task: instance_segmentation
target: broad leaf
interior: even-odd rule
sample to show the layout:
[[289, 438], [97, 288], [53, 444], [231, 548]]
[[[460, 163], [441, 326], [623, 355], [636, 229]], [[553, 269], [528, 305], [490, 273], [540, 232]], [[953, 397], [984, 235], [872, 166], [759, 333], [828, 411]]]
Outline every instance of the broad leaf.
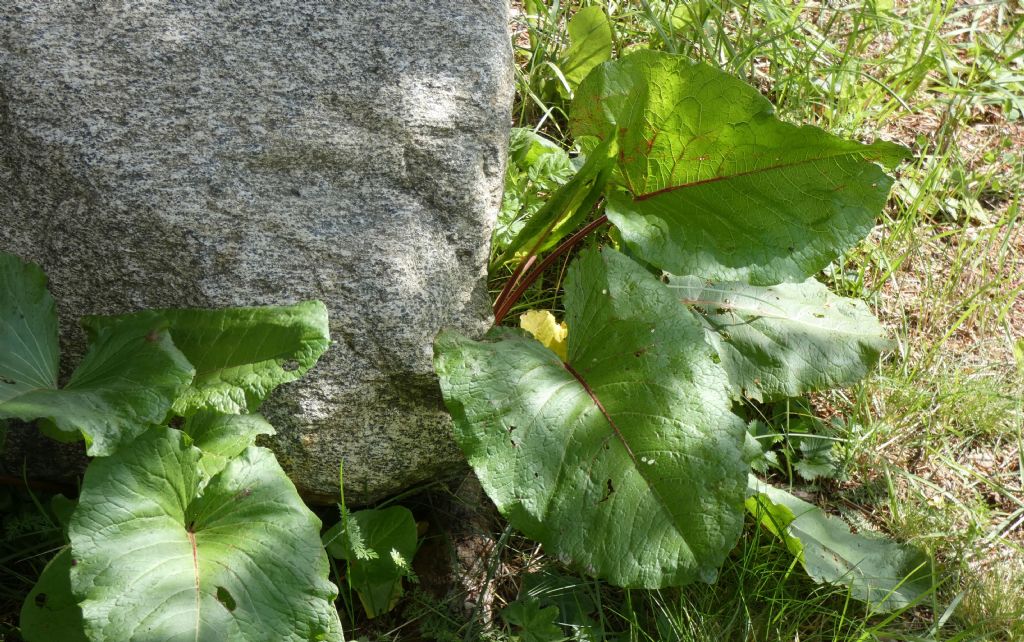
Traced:
[[119, 450], [116, 456], [95, 460], [86, 472], [79, 507], [73, 516], [69, 530], [76, 563], [70, 575], [74, 593], [80, 597], [88, 635], [93, 640], [174, 641], [208, 640], [222, 642], [341, 640], [340, 624], [332, 602], [338, 591], [327, 579], [328, 563], [319, 538], [320, 522], [305, 506], [270, 451], [251, 446], [234, 459], [199, 494], [202, 477], [198, 465], [202, 452], [187, 444], [187, 437], [177, 430], [154, 428]]
[[564, 301], [569, 332], [568, 363], [520, 331], [495, 328], [481, 343], [444, 331], [435, 343], [435, 362], [445, 400], [455, 420], [455, 436], [492, 500], [515, 527], [544, 543], [547, 552], [618, 585], [652, 587], [683, 584], [698, 578], [710, 582], [739, 535], [747, 468], [742, 457], [744, 425], [731, 413], [725, 374], [715, 363], [701, 326], [664, 285], [631, 260], [610, 249], [583, 252], [569, 270]]
[[267, 395], [279, 385], [298, 379], [313, 365], [330, 344], [326, 307], [320, 301], [309, 301], [290, 306], [274, 306], [212, 310], [153, 310], [115, 317], [88, 317], [82, 321], [87, 330], [94, 334], [108, 327], [158, 324], [169, 329], [175, 344], [196, 368], [196, 375], [191, 387], [175, 401], [173, 411], [185, 416], [203, 408], [229, 414], [243, 414], [256, 411]]
[[69, 575], [72, 561], [71, 549], [65, 546], [46, 566], [36, 584], [28, 595], [23, 604], [20, 616], [20, 631], [26, 642], [88, 642], [83, 629], [82, 611], [71, 591]]
[[805, 280], [867, 235], [886, 200], [891, 180], [876, 163], [894, 164], [906, 155], [906, 149], [884, 141], [866, 145], [838, 138], [812, 126], [797, 127], [775, 119], [771, 104], [751, 86], [710, 66], [668, 54], [644, 50], [598, 68], [579, 86], [571, 111], [574, 135], [615, 141], [618, 148], [618, 180], [623, 187], [608, 194], [607, 214], [629, 246], [647, 261], [671, 273], [761, 284]]
[[163, 421], [174, 398], [188, 385], [195, 371], [165, 332], [152, 325], [138, 325], [124, 331], [106, 330], [95, 335], [89, 351], [64, 388], [58, 389], [58, 345], [56, 314], [52, 299], [46, 290], [46, 280], [39, 268], [0, 252], [0, 343], [4, 348], [0, 353], [0, 418], [15, 418], [27, 421], [41, 419], [47, 422], [52, 436], [65, 439], [85, 438], [88, 455], [99, 456], [111, 454], [122, 441], [128, 441], [151, 424]]
[[0, 251], [0, 346], [4, 346], [0, 353], [0, 410], [7, 401], [36, 389], [56, 387], [59, 368], [59, 350], [57, 316], [54, 302], [47, 288], [47, 279], [41, 269], [33, 263], [24, 263], [15, 256]]
[[809, 392], [858, 382], [876, 363], [881, 352], [889, 346], [884, 329], [862, 301], [836, 296], [813, 278], [802, 283], [761, 287], [735, 283], [711, 283], [699, 278], [670, 276], [669, 282], [680, 301], [697, 312], [707, 331], [707, 339], [720, 355], [735, 393], [760, 401], [780, 397], [793, 397]]
[[274, 435], [275, 431], [271, 424], [260, 414], [243, 415], [226, 415], [209, 411], [200, 411], [186, 420], [182, 429], [192, 440], [192, 445], [202, 451], [200, 466], [206, 478], [210, 479], [224, 468], [229, 461], [254, 444], [258, 435]]
[[842, 584], [849, 587], [852, 596], [868, 603], [877, 611], [901, 609], [917, 603], [934, 588], [931, 563], [926, 555], [914, 547], [873, 536], [852, 533], [842, 520], [827, 515], [817, 507], [782, 490], [760, 482], [751, 476], [750, 485], [753, 496], [747, 500], [748, 510], [771, 532], [780, 538], [791, 552], [798, 557], [808, 574], [817, 581]]
[[418, 534], [415, 520], [409, 509], [400, 506], [356, 511], [346, 517], [350, 529], [353, 521], [361, 540], [358, 545], [372, 551], [375, 555], [368, 555], [352, 546], [344, 531], [345, 522], [340, 522], [327, 533], [324, 538], [328, 552], [336, 558], [346, 560], [348, 564], [348, 573], [352, 588], [356, 590], [369, 618], [374, 618], [391, 610], [403, 593], [402, 579], [411, 575], [411, 564], [418, 545]]
[[[561, 58], [559, 68], [571, 90], [575, 90], [593, 69], [611, 58], [613, 43], [612, 27], [602, 7], [598, 6], [590, 6], [578, 10], [568, 22], [567, 28], [570, 44]], [[559, 90], [564, 96], [567, 92], [565, 87], [559, 83]]]

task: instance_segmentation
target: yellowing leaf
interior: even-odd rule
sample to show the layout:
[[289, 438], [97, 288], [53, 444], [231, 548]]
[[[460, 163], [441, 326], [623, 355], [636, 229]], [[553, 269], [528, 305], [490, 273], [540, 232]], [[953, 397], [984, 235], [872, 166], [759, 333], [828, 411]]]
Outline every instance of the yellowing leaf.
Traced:
[[520, 316], [520, 327], [525, 330], [564, 361], [567, 359], [567, 341], [568, 329], [564, 322], [558, 323], [555, 317], [550, 311], [536, 310], [530, 310]]

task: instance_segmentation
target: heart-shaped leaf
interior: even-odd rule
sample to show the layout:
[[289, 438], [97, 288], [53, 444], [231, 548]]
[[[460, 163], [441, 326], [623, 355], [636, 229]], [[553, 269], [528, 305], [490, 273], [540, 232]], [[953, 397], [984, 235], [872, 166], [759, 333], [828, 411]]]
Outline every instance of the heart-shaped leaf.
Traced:
[[706, 327], [708, 341], [719, 353], [735, 394], [761, 401], [781, 397], [795, 397], [807, 392], [845, 385], [858, 381], [876, 364], [880, 353], [890, 345], [882, 326], [862, 301], [836, 296], [814, 278], [799, 284], [781, 284], [765, 287], [734, 283], [710, 283], [701, 278], [669, 276], [669, 283], [682, 303], [692, 307]]
[[492, 500], [515, 527], [543, 543], [549, 553], [618, 585], [652, 587], [683, 584], [697, 578], [710, 582], [740, 533], [747, 468], [742, 456], [744, 426], [731, 411], [727, 379], [705, 339], [701, 325], [668, 288], [630, 259], [610, 249], [584, 252], [570, 268], [564, 298], [569, 335], [568, 363], [520, 331], [497, 328], [479, 343], [452, 332], [442, 332], [435, 345], [435, 362], [445, 400], [455, 419], [455, 436]]
[[574, 135], [615, 141], [618, 149], [618, 182], [623, 186], [608, 195], [607, 213], [628, 245], [647, 261], [671, 273], [766, 285], [786, 281], [804, 281], [866, 235], [886, 200], [891, 180], [876, 163], [892, 165], [907, 155], [905, 148], [884, 141], [866, 145], [838, 138], [812, 126], [797, 127], [774, 118], [772, 105], [754, 88], [710, 66], [669, 54], [643, 50], [597, 68], [579, 87], [571, 110]]
[[251, 446], [234, 459], [200, 491], [202, 476], [198, 466], [201, 454], [179, 430], [154, 428], [120, 449], [114, 456], [95, 460], [86, 472], [78, 509], [74, 512], [69, 530], [75, 562], [71, 572], [72, 589], [81, 600], [88, 635], [92, 640], [265, 642], [341, 641], [340, 624], [332, 602], [338, 591], [327, 579], [328, 563], [319, 539], [320, 521], [306, 507], [270, 451]]
[[227, 414], [244, 414], [255, 411], [270, 392], [279, 385], [296, 380], [312, 367], [330, 344], [326, 306], [321, 301], [309, 301], [289, 306], [272, 306], [210, 310], [150, 310], [122, 316], [84, 318], [83, 325], [92, 335], [110, 327], [158, 326], [168, 328], [175, 344], [195, 367], [196, 374], [191, 386], [174, 402], [173, 411], [185, 416], [203, 408]]
[[194, 370], [182, 353], [174, 346], [167, 332], [152, 324], [141, 324], [121, 330], [106, 329], [94, 335], [89, 351], [64, 388], [58, 388], [58, 351], [57, 320], [53, 301], [46, 289], [46, 278], [37, 266], [23, 263], [12, 255], [0, 252], [0, 345], [5, 346], [0, 352], [0, 418], [15, 418], [27, 421], [42, 419], [50, 425], [49, 434], [58, 438], [77, 439], [79, 434], [85, 438], [88, 455], [99, 456], [111, 454], [121, 442], [130, 440], [150, 425], [163, 421], [172, 402], [191, 380]]

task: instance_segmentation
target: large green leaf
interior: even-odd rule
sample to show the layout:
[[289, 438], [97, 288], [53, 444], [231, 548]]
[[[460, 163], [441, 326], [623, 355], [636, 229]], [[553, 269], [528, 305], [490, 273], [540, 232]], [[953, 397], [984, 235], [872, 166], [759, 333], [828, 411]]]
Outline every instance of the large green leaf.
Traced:
[[784, 281], [804, 281], [866, 235], [886, 200], [891, 180], [876, 163], [894, 164], [906, 155], [906, 149], [884, 141], [865, 145], [835, 137], [813, 126], [798, 127], [775, 119], [771, 104], [749, 85], [710, 66], [669, 54], [645, 50], [596, 68], [579, 87], [572, 108], [572, 128], [576, 136], [615, 140], [618, 147], [618, 180], [622, 187], [608, 194], [607, 217], [619, 228], [626, 243], [646, 260], [671, 273], [767, 285]]
[[682, 584], [698, 578], [710, 582], [739, 535], [747, 468], [742, 458], [743, 424], [731, 413], [727, 379], [706, 342], [700, 324], [664, 285], [631, 260], [610, 249], [584, 252], [571, 266], [566, 283], [565, 305], [569, 334], [568, 363], [520, 331], [495, 328], [481, 343], [444, 331], [435, 343], [435, 362], [445, 400], [455, 419], [455, 436], [492, 500], [515, 527], [544, 544], [548, 553], [620, 585], [651, 587]]
[[187, 415], [203, 408], [230, 414], [243, 414], [255, 411], [270, 392], [279, 385], [296, 380], [312, 367], [330, 344], [326, 307], [320, 301], [309, 301], [289, 306], [273, 306], [211, 310], [149, 310], [128, 315], [109, 317], [87, 317], [82, 324], [93, 334], [110, 327], [160, 324], [169, 329], [175, 344], [196, 368], [196, 375], [191, 387], [178, 398], [173, 408], [176, 413]]
[[748, 510], [771, 532], [780, 538], [800, 561], [809, 575], [817, 581], [842, 584], [849, 587], [851, 596], [870, 604], [877, 611], [901, 609], [919, 602], [934, 586], [931, 562], [925, 554], [914, 547], [874, 536], [853, 533], [842, 520], [827, 515], [814, 505], [799, 499], [787, 492], [761, 482], [751, 476], [750, 483], [752, 495], [747, 501]]
[[854, 383], [865, 375], [889, 344], [882, 326], [862, 301], [836, 296], [814, 278], [799, 284], [781, 284], [765, 287], [734, 283], [710, 283], [701, 278], [669, 276], [669, 283], [681, 302], [692, 307], [705, 326], [709, 343], [718, 351], [735, 393], [760, 401], [780, 397], [794, 397], [804, 393]]
[[20, 628], [22, 636], [27, 642], [88, 642], [83, 627], [82, 612], [71, 590], [69, 575], [72, 559], [70, 547], [64, 547], [45, 567], [38, 581], [24, 601], [20, 616]]
[[58, 345], [56, 315], [52, 299], [46, 290], [46, 280], [39, 268], [0, 252], [0, 345], [5, 346], [0, 352], [0, 418], [15, 418], [27, 421], [42, 419], [48, 423], [52, 435], [59, 438], [77, 438], [79, 433], [85, 438], [89, 455], [100, 456], [112, 453], [122, 441], [130, 440], [149, 425], [163, 420], [174, 399], [190, 382], [195, 371], [167, 334], [156, 325], [141, 324], [121, 330], [109, 328], [95, 334], [89, 351], [64, 388], [57, 389]]
[[8, 401], [35, 389], [56, 387], [59, 367], [59, 350], [57, 316], [54, 302], [47, 288], [47, 278], [37, 265], [23, 262], [15, 256], [0, 251], [0, 354], [0, 408]]
[[[406, 507], [392, 506], [381, 509], [366, 509], [345, 515], [343, 520], [330, 530], [323, 538], [328, 552], [336, 558], [345, 560], [348, 565], [348, 579], [360, 598], [368, 617], [374, 618], [391, 610], [403, 593], [402, 580], [412, 573], [411, 565], [418, 546], [418, 533], [414, 516]], [[345, 528], [352, 529], [353, 521], [360, 540], [354, 547]]]
[[252, 446], [233, 459], [199, 494], [202, 477], [198, 467], [201, 454], [179, 430], [153, 428], [111, 457], [95, 460], [86, 472], [79, 507], [73, 515], [69, 530], [75, 562], [71, 572], [72, 591], [80, 598], [88, 635], [92, 640], [249, 642], [303, 642], [341, 639], [340, 624], [332, 603], [338, 590], [327, 580], [328, 563], [319, 539], [320, 521], [306, 507], [270, 451]]
[[[571, 90], [575, 90], [578, 86], [594, 68], [610, 59], [612, 54], [613, 40], [612, 27], [602, 7], [598, 6], [580, 8], [567, 23], [569, 46], [561, 57], [559, 68]], [[565, 86], [559, 84], [559, 90], [564, 96], [567, 92]]]

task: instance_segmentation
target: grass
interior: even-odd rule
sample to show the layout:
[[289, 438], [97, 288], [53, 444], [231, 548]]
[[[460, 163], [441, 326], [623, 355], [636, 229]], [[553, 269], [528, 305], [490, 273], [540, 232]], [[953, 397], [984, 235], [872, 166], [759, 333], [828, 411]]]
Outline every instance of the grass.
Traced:
[[[375, 621], [350, 622], [355, 635], [384, 640], [527, 640], [522, 629], [501, 618], [502, 608], [518, 600], [542, 614], [553, 605], [576, 639], [629, 641], [788, 640], [1024, 640], [1024, 280], [1024, 13], [1017, 3], [863, 2], [849, 4], [625, 1], [514, 4], [513, 33], [517, 59], [515, 122], [571, 146], [556, 67], [567, 41], [566, 20], [583, 6], [601, 6], [613, 20], [615, 54], [649, 46], [698, 58], [744, 78], [772, 100], [783, 118], [863, 140], [881, 137], [908, 145], [916, 157], [900, 169], [891, 200], [872, 236], [825, 272], [836, 291], [868, 300], [893, 336], [895, 348], [871, 377], [854, 388], [813, 396], [808, 405], [821, 417], [832, 418], [838, 442], [835, 477], [804, 488], [820, 504], [864, 529], [877, 530], [934, 552], [945, 580], [925, 604], [888, 616], [871, 614], [841, 589], [813, 584], [782, 547], [751, 524], [715, 583], [661, 591], [620, 590], [593, 580], [571, 577], [538, 546], [505, 528], [477, 489], [427, 493], [406, 502], [431, 527], [416, 563], [451, 557], [460, 571], [454, 592], [429, 569], [416, 568], [420, 579], [395, 611]], [[27, 494], [7, 493], [0, 582], [4, 602], [0, 641], [14, 628], [18, 605], [60, 535]], [[552, 306], [569, 256], [546, 272], [520, 308]], [[519, 181], [523, 193], [551, 188], [559, 181], [536, 175]]]

